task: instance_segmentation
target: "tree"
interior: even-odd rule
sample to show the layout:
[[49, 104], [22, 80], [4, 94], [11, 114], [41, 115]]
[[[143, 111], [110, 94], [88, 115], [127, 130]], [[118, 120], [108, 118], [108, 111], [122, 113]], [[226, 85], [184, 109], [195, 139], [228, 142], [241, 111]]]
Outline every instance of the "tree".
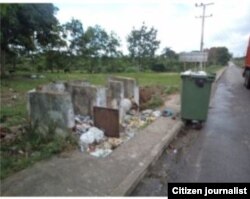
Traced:
[[69, 46], [68, 50], [73, 54], [77, 55], [81, 52], [81, 48], [83, 44], [84, 45], [82, 38], [84, 33], [82, 24], [79, 20], [72, 18], [70, 22], [68, 22], [62, 26], [63, 30], [63, 38], [69, 41]]
[[227, 64], [231, 57], [231, 55], [226, 47], [214, 47], [210, 48], [208, 56], [208, 60], [209, 64], [218, 65], [223, 65], [223, 66]]
[[85, 46], [82, 46], [82, 53], [85, 58], [87, 58], [88, 62], [88, 71], [90, 72], [94, 72], [98, 69], [98, 65], [105, 63], [107, 63], [113, 59], [114, 58], [120, 55], [120, 53], [117, 48], [120, 46], [120, 41], [117, 35], [113, 32], [112, 31], [109, 35], [103, 28], [98, 25], [93, 26], [95, 27], [88, 27], [88, 28], [84, 34], [83, 38]]
[[116, 57], [121, 55], [121, 52], [116, 48], [119, 48], [121, 46], [120, 41], [120, 39], [115, 32], [112, 31], [109, 35], [108, 38], [107, 44], [105, 50], [106, 48], [105, 53], [105, 55], [108, 57]]
[[[4, 6], [4, 9], [1, 13], [1, 61], [1, 75], [4, 75], [6, 53], [16, 53], [14, 49], [18, 49], [27, 52], [32, 51], [36, 49], [36, 43], [43, 47], [47, 45], [51, 41], [51, 37], [53, 28], [58, 22], [54, 15], [57, 9], [53, 4], [9, 4]], [[1, 7], [2, 10], [2, 4]]]
[[[102, 55], [102, 64], [106, 72], [117, 72], [123, 70], [123, 67], [119, 67], [121, 66], [121, 63], [119, 59], [122, 55], [122, 52], [117, 49], [120, 47], [120, 40], [118, 36], [113, 31], [108, 35], [108, 39], [106, 44], [105, 51], [104, 55]], [[102, 71], [104, 71], [103, 69]]]
[[164, 64], [162, 63], [155, 63], [151, 66], [151, 70], [157, 72], [164, 72], [166, 69]]
[[170, 60], [174, 60], [178, 59], [178, 56], [175, 51], [171, 50], [171, 48], [167, 47], [165, 47], [162, 52], [161, 56]]
[[146, 61], [152, 60], [153, 59], [156, 51], [159, 47], [160, 41], [156, 39], [157, 35], [157, 30], [152, 27], [150, 29], [143, 23], [142, 27], [141, 28], [137, 30], [133, 28], [127, 39], [128, 44], [128, 48], [131, 58], [136, 60], [138, 64], [139, 70], [141, 69], [143, 64], [146, 64], [145, 60]]
[[231, 56], [227, 48], [225, 47], [221, 47], [217, 49], [218, 58], [218, 62], [219, 64], [224, 66], [227, 65], [229, 60], [230, 60]]
[[[72, 18], [71, 21], [66, 23], [62, 25], [62, 29], [63, 35], [62, 33], [62, 38], [66, 40], [67, 44], [67, 52], [61, 53], [62, 54], [66, 56], [66, 59], [63, 59], [67, 62], [64, 62], [64, 68], [68, 70], [73, 66], [76, 66], [79, 61], [78, 61], [80, 56], [82, 55], [82, 49], [84, 48], [85, 44], [84, 39], [83, 41], [84, 33], [83, 26], [80, 20]], [[57, 56], [60, 57], [62, 58], [62, 56]]]
[[97, 25], [93, 27], [89, 26], [82, 38], [83, 41], [85, 45], [82, 46], [82, 53], [83, 57], [87, 60], [87, 68], [88, 72], [92, 73], [93, 72], [97, 69], [100, 62], [101, 57], [105, 54], [105, 52], [108, 40], [108, 35], [105, 30], [100, 27], [100, 26]]
[[95, 27], [89, 27], [86, 32], [84, 36], [84, 40], [86, 45], [86, 49], [89, 55], [90, 55], [93, 57], [100, 57], [104, 55], [109, 52], [109, 48], [108, 50], [107, 47], [109, 43], [109, 36], [107, 32], [102, 28], [98, 25], [93, 26]]

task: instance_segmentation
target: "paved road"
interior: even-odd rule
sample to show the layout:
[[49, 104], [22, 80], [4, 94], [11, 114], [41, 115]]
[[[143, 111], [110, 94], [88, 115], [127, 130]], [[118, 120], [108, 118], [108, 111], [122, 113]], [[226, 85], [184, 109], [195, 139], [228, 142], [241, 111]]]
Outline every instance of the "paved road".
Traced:
[[208, 119], [205, 125], [201, 131], [193, 130], [188, 130], [184, 133], [181, 133], [179, 138], [172, 145], [172, 147], [167, 150], [145, 178], [139, 184], [132, 194], [136, 196], [145, 196], [149, 195], [156, 196], [162, 196], [167, 195], [167, 182], [250, 182], [250, 91], [245, 89], [243, 85], [242, 71], [231, 63], [219, 81], [214, 94], [209, 111]]

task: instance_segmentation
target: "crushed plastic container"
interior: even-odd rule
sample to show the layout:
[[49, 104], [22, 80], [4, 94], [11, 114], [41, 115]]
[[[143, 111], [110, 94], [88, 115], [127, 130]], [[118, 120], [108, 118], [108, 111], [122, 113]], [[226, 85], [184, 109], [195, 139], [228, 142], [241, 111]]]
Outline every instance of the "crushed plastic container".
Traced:
[[211, 86], [215, 78], [215, 74], [207, 74], [207, 73], [203, 71], [195, 72], [189, 71], [185, 71], [187, 72], [181, 73], [182, 84], [181, 93], [181, 118], [186, 121], [195, 120], [201, 122], [206, 121], [207, 117], [208, 110], [210, 98], [211, 88]]

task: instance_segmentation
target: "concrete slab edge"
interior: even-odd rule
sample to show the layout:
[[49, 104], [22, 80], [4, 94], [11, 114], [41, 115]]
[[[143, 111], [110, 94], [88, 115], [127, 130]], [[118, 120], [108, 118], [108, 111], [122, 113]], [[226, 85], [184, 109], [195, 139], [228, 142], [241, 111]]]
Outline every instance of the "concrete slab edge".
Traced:
[[227, 68], [227, 66], [226, 66], [223, 68], [217, 73], [216, 78], [212, 85], [210, 99], [209, 105], [211, 108], [212, 104], [212, 100], [214, 97], [215, 92], [216, 88], [216, 86], [218, 82], [221, 78], [222, 76], [225, 72]]
[[178, 121], [173, 127], [162, 139], [152, 150], [150, 154], [140, 161], [139, 165], [135, 168], [134, 169], [114, 190], [113, 189], [109, 195], [110, 196], [127, 196], [130, 194], [140, 181], [145, 175], [149, 167], [155, 163], [159, 158], [163, 152], [180, 131], [183, 128], [184, 124], [182, 121]]
[[224, 67], [224, 68], [219, 71], [217, 76], [216, 77], [215, 82], [219, 81], [222, 76], [226, 70], [227, 68], [227, 66]]

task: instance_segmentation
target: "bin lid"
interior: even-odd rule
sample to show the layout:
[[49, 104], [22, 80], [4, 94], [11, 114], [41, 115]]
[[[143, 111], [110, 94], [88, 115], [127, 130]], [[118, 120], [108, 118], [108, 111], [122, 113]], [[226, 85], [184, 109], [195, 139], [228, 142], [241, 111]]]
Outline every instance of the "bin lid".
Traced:
[[181, 73], [181, 77], [185, 77], [200, 78], [198, 79], [202, 78], [212, 80], [216, 79], [215, 78], [216, 74], [211, 74], [204, 71], [193, 71], [189, 70]]
[[203, 71], [194, 71], [188, 70], [186, 71], [181, 73], [181, 75], [188, 76], [192, 76], [190, 75], [195, 76], [207, 76], [208, 75], [207, 72]]

